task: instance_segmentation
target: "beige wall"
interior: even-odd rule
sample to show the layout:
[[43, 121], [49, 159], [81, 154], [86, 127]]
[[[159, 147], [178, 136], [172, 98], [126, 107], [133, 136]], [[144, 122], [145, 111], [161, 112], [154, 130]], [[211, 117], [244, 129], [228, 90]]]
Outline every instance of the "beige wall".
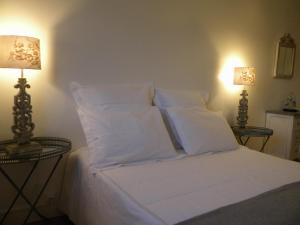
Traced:
[[[83, 134], [67, 87], [72, 80], [87, 84], [115, 82], [136, 82], [153, 80], [158, 87], [204, 89], [211, 93], [210, 108], [223, 111], [230, 122], [234, 121], [237, 107], [240, 89], [233, 91], [224, 86], [218, 77], [229, 75], [228, 69], [236, 65], [248, 65], [257, 67], [257, 84], [249, 90], [249, 122], [253, 125], [264, 125], [264, 110], [279, 108], [281, 102], [291, 91], [295, 92], [300, 104], [300, 57], [296, 57], [295, 75], [292, 80], [272, 79], [276, 43], [285, 32], [290, 32], [299, 46], [300, 32], [299, 26], [300, 18], [299, 9], [300, 5], [298, 0], [140, 0], [43, 0], [30, 0], [24, 1], [0, 0], [0, 35], [15, 32], [25, 35], [27, 31], [41, 39], [43, 69], [27, 77], [30, 83], [34, 110], [33, 119], [36, 124], [35, 134], [45, 136], [60, 136], [72, 139], [75, 147], [84, 145]], [[12, 123], [11, 109], [13, 96], [15, 92], [12, 87], [18, 76], [2, 69], [0, 73], [0, 86], [1, 90], [0, 101], [0, 139], [11, 137], [10, 127]], [[228, 68], [230, 56], [233, 61]]]

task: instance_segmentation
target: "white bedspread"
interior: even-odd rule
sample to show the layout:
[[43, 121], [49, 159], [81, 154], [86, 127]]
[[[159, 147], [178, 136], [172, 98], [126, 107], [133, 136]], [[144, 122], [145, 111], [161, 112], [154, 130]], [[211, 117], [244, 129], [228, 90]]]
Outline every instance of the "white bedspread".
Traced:
[[142, 165], [127, 166], [105, 170], [91, 170], [87, 165], [87, 150], [82, 150], [72, 153], [67, 167], [66, 176], [62, 197], [63, 209], [77, 225], [171, 225], [226, 205], [234, 203], [250, 198], [267, 191], [292, 182], [300, 181], [300, 164], [270, 156], [242, 147], [238, 150], [208, 155], [202, 155], [169, 161], [149, 163]]

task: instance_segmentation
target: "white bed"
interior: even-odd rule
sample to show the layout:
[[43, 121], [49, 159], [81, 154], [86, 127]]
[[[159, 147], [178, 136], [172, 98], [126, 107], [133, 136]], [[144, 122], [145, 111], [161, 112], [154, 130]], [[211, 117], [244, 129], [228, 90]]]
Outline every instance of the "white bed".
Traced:
[[[286, 185], [295, 183], [297, 191], [300, 179], [300, 164], [280, 159], [239, 146], [228, 123], [221, 113], [209, 111], [206, 106], [205, 97], [197, 91], [180, 91], [156, 89], [154, 97], [151, 85], [129, 85], [107, 86], [94, 88], [73, 84], [73, 93], [79, 116], [86, 138], [88, 147], [73, 152], [68, 161], [62, 194], [62, 209], [76, 225], [173, 225], [184, 221], [184, 225], [197, 224], [208, 224], [202, 218], [198, 221], [198, 216], [235, 203], [240, 211], [241, 201], [254, 198], [259, 195]], [[300, 205], [290, 207], [297, 216], [278, 221], [292, 222], [298, 219]], [[294, 199], [300, 198], [300, 192], [294, 195], [290, 187], [288, 195]], [[227, 222], [237, 217], [227, 213], [227, 218], [218, 221]], [[258, 213], [263, 211], [257, 208], [257, 201], [252, 205]], [[263, 200], [263, 204], [267, 203], [272, 207], [274, 203]], [[250, 215], [246, 209], [243, 215]], [[240, 221], [244, 222], [244, 217], [239, 217]], [[247, 224], [253, 225], [251, 218]], [[152, 106], [153, 97], [156, 106]], [[291, 202], [289, 197], [286, 206]], [[231, 224], [241, 224], [233, 221]], [[212, 219], [216, 220], [215, 214]], [[219, 223], [214, 221], [213, 225]], [[273, 196], [278, 196], [276, 192]]]
[[76, 225], [171, 225], [224, 206], [242, 201], [287, 184], [300, 181], [300, 164], [298, 163], [277, 158], [242, 147], [238, 149], [220, 153], [191, 156], [180, 159], [157, 162], [151, 162], [102, 170], [88, 167], [88, 148], [79, 149], [71, 154], [67, 165], [62, 195], [61, 208]]

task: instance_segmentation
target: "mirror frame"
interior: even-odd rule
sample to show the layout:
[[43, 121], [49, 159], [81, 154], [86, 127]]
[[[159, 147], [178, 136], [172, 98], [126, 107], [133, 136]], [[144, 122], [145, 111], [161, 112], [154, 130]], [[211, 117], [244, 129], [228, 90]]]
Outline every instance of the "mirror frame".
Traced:
[[286, 33], [280, 40], [277, 46], [276, 57], [274, 73], [274, 78], [291, 79], [293, 76], [294, 70], [294, 66], [296, 49], [296, 45], [293, 39], [290, 35], [289, 33]]

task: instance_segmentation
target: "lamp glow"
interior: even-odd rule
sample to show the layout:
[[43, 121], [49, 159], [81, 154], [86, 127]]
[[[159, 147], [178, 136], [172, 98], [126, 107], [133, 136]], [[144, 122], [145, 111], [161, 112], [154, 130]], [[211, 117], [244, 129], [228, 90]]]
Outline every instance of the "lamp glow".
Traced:
[[224, 58], [224, 62], [222, 64], [221, 70], [220, 70], [218, 78], [223, 84], [226, 90], [231, 93], [235, 93], [241, 90], [240, 87], [233, 84], [233, 80], [234, 74], [233, 72], [235, 67], [244, 65], [244, 62], [240, 56], [236, 54], [232, 54]]

